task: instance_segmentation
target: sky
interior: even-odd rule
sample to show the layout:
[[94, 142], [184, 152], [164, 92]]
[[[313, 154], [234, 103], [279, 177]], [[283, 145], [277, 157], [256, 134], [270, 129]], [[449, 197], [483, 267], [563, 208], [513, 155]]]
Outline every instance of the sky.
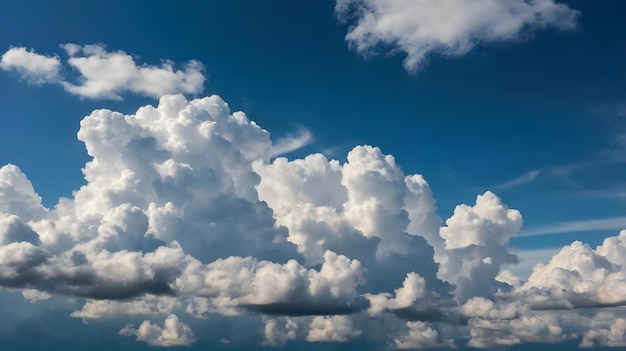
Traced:
[[98, 2], [10, 0], [0, 2], [0, 310], [0, 342], [3, 350], [59, 349], [171, 350], [280, 350], [565, 349], [626, 349], [626, 21], [626, 3], [620, 0], [344, 0], [120, 1]]

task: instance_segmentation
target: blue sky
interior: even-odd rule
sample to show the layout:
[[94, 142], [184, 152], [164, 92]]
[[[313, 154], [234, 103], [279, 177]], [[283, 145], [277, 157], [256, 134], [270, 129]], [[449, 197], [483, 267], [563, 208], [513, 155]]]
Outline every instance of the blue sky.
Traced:
[[[575, 302], [552, 301], [551, 308], [565, 302], [568, 314], [550, 321], [537, 312], [530, 291], [555, 291], [537, 282], [556, 278], [557, 270], [624, 273], [626, 268], [610, 256], [612, 242], [602, 242], [626, 229], [626, 42], [625, 3], [618, 1], [441, 1], [441, 6], [422, 1], [360, 0], [320, 1], [256, 1], [158, 1], [146, 2], [4, 1], [0, 6], [0, 47], [4, 54], [0, 68], [0, 165], [12, 164], [0, 178], [1, 229], [5, 238], [14, 238], [20, 225], [36, 234], [37, 240], [0, 239], [9, 255], [15, 255], [15, 244], [28, 243], [61, 270], [64, 255], [81, 252], [93, 263], [102, 250], [149, 253], [161, 244], [175, 251], [174, 240], [186, 254], [206, 265], [227, 254], [284, 264], [288, 256], [307, 269], [318, 269], [331, 259], [323, 255], [325, 249], [359, 262], [368, 272], [362, 277], [353, 270], [355, 287], [342, 289], [349, 301], [368, 301], [369, 309], [345, 316], [321, 317], [322, 331], [338, 328], [336, 340], [324, 333], [314, 343], [314, 316], [289, 317], [227, 308], [210, 300], [207, 321], [184, 311], [203, 297], [167, 282], [178, 305], [158, 313], [114, 314], [107, 318], [68, 317], [91, 301], [125, 301], [151, 307], [145, 296], [163, 297], [149, 289], [119, 299], [96, 293], [106, 282], [84, 292], [39, 266], [40, 282], [18, 283], [7, 278], [0, 303], [16, 320], [0, 323], [0, 336], [17, 350], [33, 342], [14, 333], [20, 325], [33, 325], [43, 336], [71, 348], [81, 343], [51, 326], [54, 322], [119, 349], [140, 349], [156, 337], [123, 326], [148, 321], [159, 328], [172, 313], [196, 335], [185, 342], [184, 327], [178, 340], [193, 347], [280, 347], [349, 349], [363, 343], [379, 348], [502, 347], [511, 339], [522, 349], [526, 343], [561, 343], [575, 349], [587, 339], [594, 346], [611, 345], [610, 333], [584, 336], [591, 328], [624, 331], [607, 319], [626, 319], [624, 307], [579, 309]], [[184, 140], [189, 134], [165, 122], [141, 122], [142, 132], [112, 123], [80, 125], [82, 120], [100, 108], [140, 116], [139, 107], [159, 104], [159, 95], [183, 93], [188, 100], [219, 94], [233, 112], [244, 111], [248, 119], [237, 127], [213, 116], [228, 146]], [[472, 320], [454, 333], [455, 324], [421, 317], [402, 317], [398, 291], [411, 271], [424, 278], [430, 292], [419, 295], [426, 300], [449, 295], [456, 312]], [[115, 222], [121, 236], [131, 236], [134, 227], [116, 215], [133, 206], [148, 217], [148, 230], [139, 226], [140, 243], [113, 245], [107, 231]], [[147, 159], [162, 178], [154, 193], [124, 183], [124, 168], [141, 181], [143, 172], [128, 165], [131, 158], [137, 166]], [[499, 312], [516, 305], [518, 318], [488, 319], [469, 313], [469, 296], [495, 302]], [[590, 305], [623, 305], [623, 300], [602, 301], [608, 280], [580, 273], [579, 282], [592, 281], [596, 288], [583, 292]], [[160, 234], [150, 203], [166, 212], [169, 200], [183, 225]], [[368, 318], [390, 319], [408, 333], [387, 338], [363, 337], [375, 326]], [[564, 330], [560, 335], [524, 338], [521, 325], [535, 318]], [[118, 65], [81, 67], [70, 63], [89, 58], [109, 59], [117, 53], [137, 65], [123, 71]], [[139, 80], [141, 67], [177, 73], [170, 82]], [[562, 262], [587, 249], [598, 267], [571, 267]], [[429, 183], [419, 189], [433, 195], [414, 195], [401, 178], [418, 173]], [[455, 269], [467, 269], [482, 254], [496, 268], [453, 274]], [[172, 156], [168, 169], [156, 150], [173, 153], [178, 144], [197, 156]], [[32, 205], [29, 190], [15, 182], [26, 176], [44, 205]], [[411, 236], [412, 253], [402, 252], [391, 233]], [[535, 263], [545, 263], [564, 246], [567, 250], [533, 278], [530, 274]], [[21, 297], [21, 289], [41, 292], [48, 299], [32, 303]], [[412, 267], [411, 254], [431, 251], [424, 267]], [[271, 235], [285, 236], [290, 245], [264, 248]], [[214, 329], [223, 319], [230, 329], [223, 332], [229, 344], [220, 343]], [[207, 192], [207, 199], [185, 202], [175, 195]], [[494, 291], [479, 291], [463, 279], [478, 282], [486, 278]], [[495, 277], [502, 270], [519, 276], [519, 286]], [[376, 273], [395, 270], [399, 280], [377, 280]], [[138, 75], [106, 90], [113, 76]], [[371, 295], [389, 293], [379, 312]], [[504, 334], [477, 337], [487, 324]], [[133, 134], [128, 149], [111, 140]], [[86, 177], [81, 170], [96, 154], [97, 163]], [[316, 235], [337, 243], [312, 247]], [[435, 331], [435, 341], [410, 337], [411, 331], [422, 336]], [[284, 339], [268, 341], [268, 324]], [[338, 303], [309, 296], [317, 307]], [[522, 262], [494, 253], [494, 249], [518, 255]], [[248, 304], [294, 303], [270, 298]], [[453, 254], [469, 258], [454, 269]], [[57, 62], [53, 69], [43, 70], [43, 58]], [[570, 245], [575, 239], [591, 245], [584, 250]], [[160, 100], [163, 107], [183, 104], [174, 100]], [[188, 166], [194, 171], [186, 178], [177, 173]], [[256, 124], [268, 132], [273, 144], [255, 128]], [[582, 294], [573, 282], [563, 290]], [[58, 230], [72, 221], [85, 226]], [[405, 257], [385, 264], [391, 253]], [[39, 67], [26, 65], [29, 52]], [[336, 159], [343, 169], [338, 174], [330, 159]], [[254, 243], [236, 250], [238, 240]], [[340, 242], [327, 236], [343, 232]], [[201, 236], [225, 236], [215, 242]], [[306, 156], [323, 153], [323, 161]], [[251, 333], [235, 332], [239, 324]], [[379, 147], [354, 149], [358, 144]], [[417, 296], [410, 308], [419, 309]], [[291, 162], [273, 161], [277, 155]], [[585, 322], [571, 323], [572, 315]], [[484, 208], [476, 202], [483, 195]]]

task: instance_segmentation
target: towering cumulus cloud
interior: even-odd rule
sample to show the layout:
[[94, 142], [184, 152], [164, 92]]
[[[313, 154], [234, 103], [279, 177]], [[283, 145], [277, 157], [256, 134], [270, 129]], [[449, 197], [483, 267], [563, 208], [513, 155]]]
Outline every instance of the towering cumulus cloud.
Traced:
[[[119, 325], [119, 334], [156, 346], [185, 346], [203, 338], [203, 325], [234, 318], [258, 327], [256, 343], [276, 347], [299, 342], [348, 343], [365, 341], [400, 349], [445, 348], [461, 346], [490, 347], [527, 342], [557, 342], [575, 340], [582, 346], [623, 345], [626, 274], [626, 230], [595, 249], [577, 242], [563, 248], [548, 264], [537, 266], [527, 281], [510, 286], [512, 275], [500, 268], [518, 261], [508, 250], [509, 239], [521, 229], [522, 216], [490, 191], [476, 197], [475, 204], [457, 206], [453, 216], [444, 221], [438, 217], [429, 184], [419, 175], [405, 175], [393, 157], [372, 146], [355, 146], [344, 163], [316, 154], [290, 161], [275, 156], [269, 133], [248, 119], [243, 112], [232, 112], [218, 95], [189, 101], [180, 95], [162, 96], [157, 107], [145, 106], [130, 115], [99, 109], [83, 119], [78, 135], [92, 158], [83, 168], [86, 184], [52, 208], [45, 208], [26, 176], [13, 164], [0, 168], [0, 287], [20, 291], [31, 301], [54, 298], [80, 302], [72, 317], [88, 320], [128, 318], [132, 323]], [[221, 343], [237, 343], [236, 335], [222, 335]], [[72, 56], [85, 48], [67, 48]]]
[[571, 9], [566, 5], [557, 3], [553, 0], [447, 0], [443, 1], [421, 0], [337, 0], [336, 11], [339, 18], [351, 24], [345, 39], [358, 53], [370, 55], [388, 51], [393, 52], [400, 51], [406, 53], [404, 67], [410, 71], [416, 71], [425, 63], [429, 55], [462, 56], [481, 43], [508, 41], [515, 40], [531, 31], [550, 27], [565, 30], [575, 28], [578, 12]]

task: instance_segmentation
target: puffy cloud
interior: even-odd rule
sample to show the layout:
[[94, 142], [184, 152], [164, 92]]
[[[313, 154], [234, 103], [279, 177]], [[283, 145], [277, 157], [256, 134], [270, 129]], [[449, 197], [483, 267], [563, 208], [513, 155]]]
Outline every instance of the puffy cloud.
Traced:
[[188, 346], [193, 344], [197, 340], [193, 332], [189, 326], [179, 321], [178, 316], [171, 314], [164, 321], [163, 328], [146, 320], [136, 329], [132, 326], [127, 326], [118, 332], [122, 335], [135, 336], [138, 341], [142, 341], [154, 346], [161, 346], [165, 347], [178, 346]]
[[407, 322], [406, 325], [409, 328], [406, 334], [394, 340], [395, 347], [399, 349], [410, 349], [415, 350], [420, 349], [424, 349], [445, 348], [443, 347], [454, 348], [453, 340], [439, 340], [440, 338], [438, 332], [430, 327], [427, 323], [416, 321], [418, 322]]
[[337, 0], [335, 11], [339, 18], [348, 21], [355, 20], [355, 24], [351, 25], [345, 38], [353, 49], [364, 55], [376, 54], [380, 51], [388, 51], [393, 53], [400, 51], [406, 53], [404, 67], [410, 71], [415, 71], [424, 65], [430, 55], [437, 54], [448, 56], [463, 56], [481, 43], [517, 40], [530, 31], [548, 28], [566, 30], [574, 28], [579, 13], [566, 5], [550, 0], [445, 0], [437, 1], [417, 0]]
[[496, 279], [502, 265], [516, 263], [518, 258], [508, 251], [509, 238], [519, 232], [522, 224], [522, 218], [519, 211], [510, 209], [494, 194], [490, 192], [486, 193], [477, 197], [475, 206], [461, 205], [456, 207], [453, 216], [449, 218], [441, 229], [440, 234], [445, 242], [445, 250], [438, 253], [437, 257], [440, 264], [439, 276], [447, 281], [454, 282], [457, 286], [456, 295], [460, 301], [464, 301], [473, 296], [490, 297], [500, 289], [506, 289], [507, 285]]
[[[202, 92], [205, 79], [203, 66], [200, 62], [192, 60], [185, 64], [183, 70], [177, 69], [172, 61], [165, 60], [159, 65], [138, 65], [133, 57], [123, 51], [107, 51], [103, 45], [89, 45], [63, 44], [62, 47], [68, 56], [66, 69], [58, 56], [47, 56], [38, 54], [23, 47], [10, 48], [2, 57], [0, 68], [8, 71], [12, 70], [16, 71], [29, 82], [34, 84], [53, 83], [60, 84], [67, 92], [85, 98], [122, 100], [122, 94], [128, 92], [156, 98], [168, 94], [178, 93], [195, 94]], [[71, 70], [77, 72], [79, 76], [75, 79], [65, 72]]]
[[467, 317], [491, 320], [496, 319], [503, 319], [508, 320], [517, 318], [519, 315], [519, 306], [513, 303], [507, 304], [505, 303], [497, 304], [493, 301], [480, 297], [473, 297], [466, 302], [461, 308], [462, 313]]
[[310, 323], [308, 335], [306, 336], [306, 340], [312, 342], [345, 342], [357, 337], [361, 334], [361, 331], [353, 328], [352, 321], [348, 316], [316, 316]]
[[56, 56], [47, 56], [38, 54], [33, 50], [29, 50], [24, 47], [13, 47], [3, 54], [0, 61], [0, 68], [7, 71], [16, 71], [23, 79], [32, 84], [39, 85], [45, 83], [57, 81], [61, 65], [61, 60]]
[[280, 346], [284, 346], [287, 342], [296, 338], [296, 334], [298, 326], [295, 322], [288, 318], [286, 318], [283, 326], [279, 326], [279, 321], [275, 319], [271, 319], [266, 321], [264, 329], [264, 337], [263, 345], [275, 347]]
[[80, 84], [65, 82], [61, 83], [67, 91], [73, 94], [89, 98], [104, 98], [121, 99], [120, 93], [127, 91], [139, 94], [157, 98], [166, 94], [179, 93], [197, 94], [203, 90], [204, 77], [202, 64], [197, 61], [191, 61], [185, 65], [185, 70], [175, 70], [173, 61], [165, 61], [159, 66], [137, 65], [132, 56], [122, 51], [108, 52], [102, 45], [91, 45], [79, 46], [72, 44], [63, 45], [69, 57], [68, 64], [81, 74]]
[[536, 343], [556, 343], [576, 338], [576, 334], [572, 333], [566, 333], [561, 326], [562, 321], [558, 317], [551, 314], [544, 313], [540, 314], [533, 314], [510, 320], [505, 320], [497, 319], [493, 320], [475, 319], [470, 322], [471, 332], [470, 339], [467, 345], [472, 347], [483, 348], [490, 348], [515, 345], [523, 342]]
[[597, 346], [622, 347], [626, 345], [626, 318], [616, 318], [612, 315], [605, 315], [599, 318], [595, 317], [591, 328], [584, 334], [583, 339], [580, 344], [580, 347], [587, 348]]
[[623, 256], [626, 251], [626, 230], [621, 232], [618, 236], [606, 238], [603, 243], [594, 250], [589, 246], [578, 241], [564, 247], [552, 258], [548, 264], [540, 264], [535, 267], [527, 282], [516, 291], [535, 309], [562, 309], [586, 307], [615, 306], [626, 304], [626, 268]]
[[0, 196], [3, 200], [0, 204], [0, 212], [15, 215], [26, 221], [44, 218], [47, 214], [47, 210], [41, 205], [41, 198], [36, 194], [32, 185], [23, 172], [15, 165], [9, 164], [0, 168]]
[[[196, 340], [190, 328], [173, 316], [223, 321], [224, 316], [238, 320], [255, 320], [250, 324], [264, 327], [256, 334], [266, 346], [280, 346], [297, 339], [313, 342], [348, 342], [359, 339], [410, 349], [460, 346], [493, 347], [528, 342], [558, 342], [577, 339], [583, 346], [616, 344], [622, 325], [599, 316], [589, 318], [573, 308], [618, 306], [625, 303], [626, 230], [594, 249], [577, 242], [563, 248], [548, 264], [537, 266], [526, 282], [501, 269], [518, 261], [508, 250], [509, 238], [520, 231], [522, 216], [490, 191], [478, 196], [475, 204], [459, 205], [442, 226], [428, 182], [418, 174], [405, 175], [393, 157], [372, 146], [355, 146], [344, 163], [316, 154], [290, 161], [280, 157], [272, 160], [271, 136], [242, 112], [232, 112], [218, 95], [189, 101], [180, 95], [161, 97], [157, 106], [145, 106], [128, 115], [99, 109], [83, 119], [78, 135], [92, 158], [83, 168], [86, 184], [47, 210], [25, 175], [14, 164], [0, 167], [0, 287], [19, 290], [30, 301], [68, 297], [77, 302], [71, 317], [117, 323], [120, 317], [134, 321], [168, 316], [162, 327], [146, 320], [138, 327], [128, 326], [121, 333], [155, 345], [186, 345]], [[67, 47], [72, 56], [84, 51], [83, 47]], [[623, 317], [623, 309], [618, 309], [614, 319]]]
[[[298, 251], [312, 264], [321, 262], [323, 253], [327, 250], [358, 259], [368, 272], [367, 288], [379, 291], [388, 291], [400, 285], [408, 272], [416, 272], [438, 289], [445, 290], [445, 284], [436, 277], [438, 268], [433, 259], [433, 249], [424, 237], [438, 237], [438, 219], [435, 215], [427, 183], [418, 175], [405, 176], [392, 156], [383, 154], [379, 148], [368, 146], [356, 146], [348, 155], [348, 162], [342, 165], [319, 154], [310, 155], [301, 160], [288, 161], [279, 157], [270, 164], [256, 164], [255, 169], [262, 178], [257, 188], [261, 199], [265, 200], [273, 210], [277, 223], [289, 229], [288, 240], [297, 245]], [[416, 222], [411, 225], [412, 217]]]
[[428, 287], [424, 278], [414, 272], [408, 273], [400, 288], [395, 289], [395, 297], [388, 293], [372, 294], [365, 294], [365, 297], [370, 301], [370, 306], [367, 311], [370, 316], [377, 316], [386, 311], [389, 311], [402, 318], [411, 320], [432, 321], [442, 322], [454, 324], [463, 324], [465, 321], [458, 312], [457, 302], [453, 300], [449, 295], [443, 294]]

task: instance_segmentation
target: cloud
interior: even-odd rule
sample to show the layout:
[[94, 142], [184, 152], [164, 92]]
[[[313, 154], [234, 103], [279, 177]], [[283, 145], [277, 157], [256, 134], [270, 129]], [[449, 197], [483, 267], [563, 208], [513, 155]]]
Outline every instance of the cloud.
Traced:
[[359, 53], [367, 56], [385, 52], [393, 53], [402, 52], [407, 54], [403, 64], [406, 69], [413, 72], [420, 69], [432, 55], [457, 56], [465, 55], [478, 45], [485, 43], [511, 41], [517, 40], [533, 31], [551, 28], [566, 30], [575, 28], [579, 12], [553, 0], [450, 0], [440, 1], [418, 0], [337, 0], [335, 11], [339, 18], [351, 24], [345, 38], [349, 45]]
[[[16, 71], [29, 83], [39, 85], [45, 83], [59, 84], [68, 92], [83, 98], [98, 99], [110, 99], [121, 100], [124, 93], [131, 93], [156, 98], [167, 94], [182, 93], [195, 95], [202, 92], [205, 79], [203, 66], [200, 62], [192, 60], [185, 64], [183, 70], [177, 69], [172, 61], [165, 60], [159, 65], [137, 65], [134, 58], [123, 51], [107, 51], [103, 45], [87, 45], [65, 44], [61, 46], [69, 57], [66, 63], [62, 63], [58, 56], [47, 56], [38, 54], [23, 47], [10, 48], [2, 57], [0, 68], [9, 71]], [[76, 72], [78, 76], [74, 78], [72, 72]]]
[[310, 323], [308, 335], [306, 336], [306, 340], [310, 342], [344, 342], [358, 337], [362, 331], [354, 329], [350, 318], [346, 316], [333, 316], [329, 317], [321, 316], [316, 316]]
[[293, 321], [287, 318], [283, 326], [279, 326], [279, 321], [275, 319], [271, 319], [265, 322], [264, 334], [265, 338], [262, 344], [268, 346], [276, 347], [280, 346], [284, 346], [287, 342], [296, 338], [296, 332], [298, 329], [298, 325]]
[[518, 258], [508, 251], [509, 239], [518, 233], [522, 225], [522, 217], [518, 210], [509, 209], [493, 192], [487, 192], [477, 197], [475, 206], [460, 205], [455, 208], [453, 216], [446, 220], [446, 225], [440, 229], [440, 236], [445, 240], [445, 250], [435, 247], [440, 265], [439, 276], [448, 281], [454, 282], [457, 286], [455, 294], [461, 303], [474, 296], [490, 297], [499, 290], [506, 289], [506, 285], [496, 279], [502, 265], [518, 263]]
[[[219, 325], [228, 320], [247, 322], [257, 343], [278, 347], [290, 342], [369, 342], [404, 349], [468, 346], [489, 347], [528, 343], [575, 341], [585, 344], [610, 345], [622, 329], [581, 310], [590, 307], [614, 311], [615, 318], [623, 318], [626, 286], [626, 230], [594, 249], [577, 242], [563, 248], [544, 265], [537, 265], [528, 279], [518, 278], [508, 271], [519, 259], [507, 246], [522, 226], [522, 216], [491, 191], [477, 196], [474, 204], [459, 204], [451, 217], [443, 220], [438, 216], [432, 191], [421, 174], [405, 174], [393, 157], [370, 145], [355, 146], [342, 163], [318, 153], [290, 161], [282, 157], [273, 158], [271, 135], [241, 112], [232, 112], [218, 95], [188, 101], [182, 94], [161, 97], [157, 106], [142, 106], [133, 115], [98, 109], [82, 120], [78, 134], [91, 159], [83, 168], [86, 184], [51, 208], [46, 208], [27, 177], [14, 165], [0, 166], [0, 288], [18, 290], [31, 301], [70, 299], [75, 307], [70, 316], [92, 322], [105, 321], [120, 328], [129, 321], [140, 325], [123, 328], [120, 332], [154, 345], [187, 345], [207, 335], [199, 331], [209, 322]], [[195, 333], [175, 316], [192, 319]], [[237, 345], [237, 335], [231, 334], [223, 336]], [[152, 324], [156, 318], [166, 318], [164, 325]], [[82, 48], [68, 48], [74, 55]], [[96, 322], [84, 328], [97, 328]]]
[[495, 186], [494, 189], [500, 190], [504, 190], [524, 185], [530, 183], [535, 180], [540, 173], [540, 170], [533, 170], [522, 175], [518, 177], [505, 182]]
[[402, 350], [408, 349], [413, 350], [443, 348], [454, 348], [453, 340], [439, 340], [438, 332], [430, 327], [427, 323], [416, 321], [418, 322], [407, 322], [406, 325], [408, 329], [407, 333], [399, 338], [394, 340], [395, 347]]
[[132, 326], [127, 326], [120, 331], [119, 334], [129, 336], [135, 335], [138, 341], [142, 341], [154, 346], [170, 347], [173, 346], [188, 346], [194, 344], [196, 340], [193, 332], [189, 326], [179, 321], [178, 316], [171, 314], [164, 321], [163, 328], [146, 320], [136, 329]]
[[310, 144], [313, 140], [313, 135], [308, 129], [301, 127], [295, 135], [290, 134], [273, 142], [271, 147], [268, 153], [270, 157], [279, 156], [299, 149]]
[[39, 85], [56, 81], [58, 77], [61, 66], [61, 62], [58, 56], [46, 56], [38, 54], [33, 50], [29, 50], [24, 47], [13, 47], [3, 54], [0, 63], [0, 68], [7, 71], [15, 71], [25, 80], [30, 84]]
[[564, 247], [545, 265], [541, 264], [537, 265], [525, 284], [516, 290], [532, 309], [565, 309], [610, 306], [617, 306], [626, 304], [626, 270], [626, 230], [622, 230], [618, 236], [606, 238], [603, 243], [594, 250], [586, 244], [576, 241]]
[[611, 347], [621, 347], [626, 346], [626, 318], [616, 318], [613, 315], [610, 320], [606, 320], [601, 323], [596, 322], [596, 327], [586, 332], [580, 345], [581, 348], [586, 348], [605, 345]]
[[524, 230], [520, 234], [520, 236], [529, 236], [553, 234], [563, 233], [582, 232], [604, 230], [618, 230], [626, 227], [626, 217], [614, 217], [608, 218], [587, 220], [564, 222], [534, 227]]

